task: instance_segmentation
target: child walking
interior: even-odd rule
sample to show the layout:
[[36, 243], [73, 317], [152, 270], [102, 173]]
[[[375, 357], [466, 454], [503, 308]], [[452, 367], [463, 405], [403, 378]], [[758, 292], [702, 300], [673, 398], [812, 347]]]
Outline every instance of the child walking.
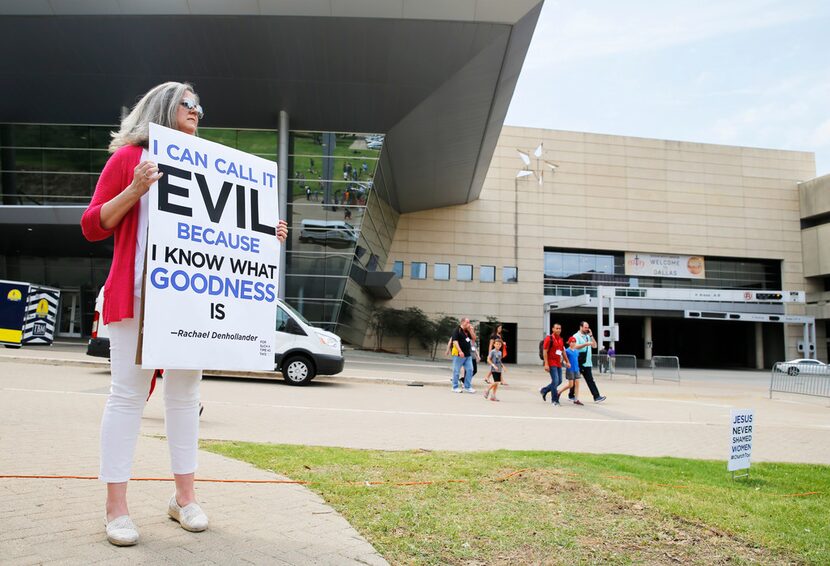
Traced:
[[[573, 336], [568, 339], [568, 346], [565, 352], [570, 363], [566, 376], [567, 380], [562, 383], [557, 389], [557, 396], [559, 396], [565, 391], [573, 387], [573, 404], [580, 406], [584, 404], [578, 399], [579, 387], [580, 367], [578, 361], [578, 352], [575, 348], [576, 344], [576, 340]], [[558, 400], [553, 404], [559, 405]]]
[[501, 377], [504, 370], [502, 359], [502, 344], [500, 339], [493, 340], [493, 348], [488, 355], [488, 361], [493, 383], [490, 385], [485, 393], [485, 398], [495, 402], [500, 400], [496, 396], [498, 387], [501, 382]]

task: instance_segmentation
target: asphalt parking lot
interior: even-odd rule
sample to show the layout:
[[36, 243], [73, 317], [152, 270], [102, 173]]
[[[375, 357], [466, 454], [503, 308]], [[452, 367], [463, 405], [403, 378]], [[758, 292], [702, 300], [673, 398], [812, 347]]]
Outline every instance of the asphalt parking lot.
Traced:
[[[830, 409], [826, 399], [778, 395], [769, 400], [767, 372], [683, 370], [681, 383], [651, 381], [650, 374], [641, 373], [638, 384], [630, 376], [598, 376], [599, 387], [608, 400], [596, 405], [584, 394], [584, 408], [565, 403], [559, 408], [542, 401], [537, 389], [546, 382], [543, 370], [530, 365], [509, 367], [499, 404], [484, 401], [481, 379], [476, 379], [477, 394], [453, 394], [449, 388], [449, 361], [409, 360], [400, 356], [349, 351], [345, 371], [337, 377], [320, 377], [306, 387], [290, 387], [279, 380], [207, 376], [201, 389], [205, 411], [201, 423], [201, 438], [384, 449], [477, 450], [505, 449], [554, 450], [727, 459], [730, 408], [755, 408], [757, 422], [753, 460], [830, 463]], [[99, 415], [107, 393], [109, 376], [106, 364], [78, 367], [80, 363], [96, 363], [76, 345], [58, 345], [48, 351], [0, 351], [0, 368], [6, 399], [13, 392], [17, 404], [37, 406], [45, 399], [61, 404], [85, 398]], [[161, 395], [154, 395], [144, 412], [143, 434], [164, 435]]]

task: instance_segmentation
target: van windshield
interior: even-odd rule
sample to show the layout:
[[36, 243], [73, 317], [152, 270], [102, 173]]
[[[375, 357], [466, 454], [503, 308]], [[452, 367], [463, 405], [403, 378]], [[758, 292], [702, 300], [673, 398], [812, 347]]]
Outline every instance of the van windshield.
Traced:
[[285, 302], [279, 303], [288, 310], [297, 318], [309, 326], [313, 326], [305, 317], [290, 305]]

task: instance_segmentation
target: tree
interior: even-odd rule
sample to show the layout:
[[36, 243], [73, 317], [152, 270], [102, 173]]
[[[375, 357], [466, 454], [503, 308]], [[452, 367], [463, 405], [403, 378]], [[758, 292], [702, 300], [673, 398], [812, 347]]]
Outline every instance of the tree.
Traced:
[[394, 335], [399, 334], [401, 326], [402, 311], [389, 307], [377, 306], [372, 309], [370, 317], [369, 326], [375, 335], [376, 339], [376, 350], [382, 350], [383, 338], [387, 335]]
[[436, 359], [439, 347], [445, 344], [454, 330], [459, 324], [459, 320], [454, 317], [442, 314], [434, 320], [430, 321], [430, 329], [428, 335], [428, 348], [430, 352], [432, 361]]
[[412, 339], [417, 337], [423, 346], [427, 348], [428, 339], [431, 329], [430, 321], [424, 312], [419, 307], [410, 307], [400, 312], [400, 323], [397, 334], [404, 338], [405, 343], [406, 355], [410, 356], [410, 346]]

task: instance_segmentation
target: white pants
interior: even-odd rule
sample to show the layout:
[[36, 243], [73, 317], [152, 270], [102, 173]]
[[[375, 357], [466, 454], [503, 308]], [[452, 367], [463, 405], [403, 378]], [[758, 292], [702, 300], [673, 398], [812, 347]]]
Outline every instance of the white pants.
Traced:
[[[143, 411], [149, 394], [153, 370], [145, 370], [135, 363], [138, 334], [138, 317], [140, 310], [140, 300], [136, 297], [135, 308], [136, 317], [109, 324], [112, 381], [101, 424], [101, 445], [100, 480], [109, 483], [125, 482], [130, 479], [133, 459]], [[163, 380], [166, 430], [170, 452], [172, 472], [176, 474], [189, 474], [197, 470], [197, 452], [199, 417], [199, 388], [202, 372], [198, 370], [165, 370]]]

